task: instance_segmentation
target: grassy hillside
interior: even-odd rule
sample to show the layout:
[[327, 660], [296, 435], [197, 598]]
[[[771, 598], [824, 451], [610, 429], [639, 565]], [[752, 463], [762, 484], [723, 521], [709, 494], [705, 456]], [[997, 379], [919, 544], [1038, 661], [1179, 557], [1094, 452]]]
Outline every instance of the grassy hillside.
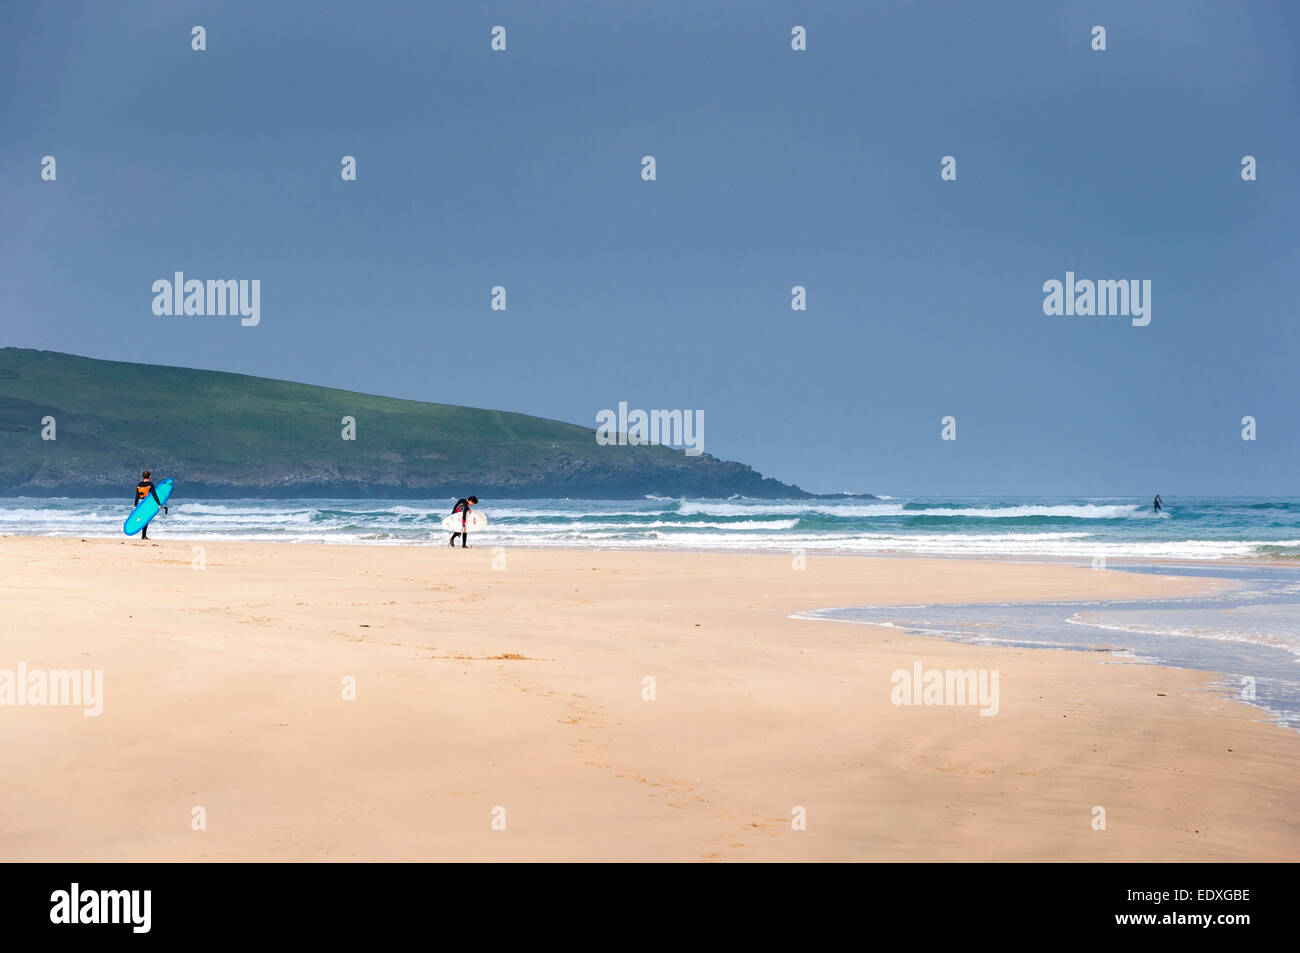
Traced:
[[[515, 413], [394, 399], [228, 373], [103, 361], [46, 351], [0, 348], [0, 495], [121, 495], [129, 493], [143, 467], [178, 480], [189, 496], [439, 496], [443, 495], [636, 497], [648, 493], [707, 496], [804, 496], [803, 490], [762, 477], [747, 466], [659, 447], [605, 447], [597, 445], [593, 429]], [[356, 441], [341, 439], [342, 416], [356, 418]], [[43, 441], [41, 420], [55, 417], [58, 439]]]

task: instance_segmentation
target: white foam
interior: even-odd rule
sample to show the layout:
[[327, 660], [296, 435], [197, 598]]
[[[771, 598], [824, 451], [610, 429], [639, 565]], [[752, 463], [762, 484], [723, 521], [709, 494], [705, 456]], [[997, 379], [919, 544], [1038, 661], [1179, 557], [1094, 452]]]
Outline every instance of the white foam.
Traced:
[[712, 529], [747, 532], [761, 530], [780, 530], [793, 529], [798, 523], [797, 519], [784, 520], [745, 520], [729, 523], [707, 522], [702, 521], [680, 522], [657, 520], [652, 522], [636, 523], [594, 522], [572, 522], [565, 524], [491, 524], [500, 533], [533, 533], [606, 531], [614, 530], [626, 533], [635, 533], [643, 530], [663, 528], [698, 529]]
[[743, 503], [683, 502], [678, 510], [683, 515], [710, 515], [714, 516], [780, 514], [798, 515], [811, 513], [848, 518], [897, 517], [960, 517], [986, 519], [1015, 519], [1037, 517], [1090, 519], [1145, 518], [1163, 518], [1166, 514], [1156, 514], [1148, 508], [1133, 504], [1100, 506], [1092, 504], [1074, 505], [943, 506], [907, 509], [903, 503], [885, 502], [870, 504], [780, 501], [771, 503]]
[[680, 515], [730, 516], [753, 515], [800, 515], [812, 513], [845, 517], [860, 517], [914, 515], [904, 511], [902, 504], [822, 504], [791, 502], [770, 503], [703, 503], [683, 502], [677, 510]]

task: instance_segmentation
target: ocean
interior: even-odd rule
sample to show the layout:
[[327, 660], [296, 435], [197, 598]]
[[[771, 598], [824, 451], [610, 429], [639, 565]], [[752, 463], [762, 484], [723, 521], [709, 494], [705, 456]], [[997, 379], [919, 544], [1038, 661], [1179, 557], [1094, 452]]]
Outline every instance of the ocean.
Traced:
[[[482, 501], [491, 523], [478, 543], [493, 546], [567, 547], [787, 551], [1085, 559], [1270, 560], [1300, 559], [1300, 498], [1170, 498], [1164, 512], [1155, 514], [1149, 500], [1110, 498], [872, 498], [846, 497], [814, 500], [696, 499], [647, 498], [633, 501], [551, 499]], [[155, 537], [392, 545], [435, 545], [446, 542], [440, 525], [453, 500], [188, 500], [182, 493], [150, 530]], [[18, 498], [0, 500], [0, 533], [88, 537], [117, 537], [130, 506], [125, 499], [103, 500]]]

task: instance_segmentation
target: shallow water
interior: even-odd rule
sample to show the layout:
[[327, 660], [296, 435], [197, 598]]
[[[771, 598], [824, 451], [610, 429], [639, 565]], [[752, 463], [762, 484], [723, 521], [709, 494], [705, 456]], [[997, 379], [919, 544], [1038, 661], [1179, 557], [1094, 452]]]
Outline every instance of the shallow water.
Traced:
[[882, 625], [969, 643], [1111, 652], [1159, 664], [1218, 673], [1222, 690], [1261, 708], [1288, 727], [1300, 730], [1300, 567], [1233, 564], [1113, 564], [1108, 568], [1140, 573], [1201, 576], [1236, 581], [1242, 588], [1198, 597], [1151, 600], [827, 608], [795, 617]]

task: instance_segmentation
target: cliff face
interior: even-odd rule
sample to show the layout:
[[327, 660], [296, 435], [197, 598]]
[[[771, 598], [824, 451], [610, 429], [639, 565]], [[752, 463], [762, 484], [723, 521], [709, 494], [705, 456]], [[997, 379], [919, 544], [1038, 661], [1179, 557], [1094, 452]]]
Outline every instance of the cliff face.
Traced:
[[[745, 465], [653, 446], [599, 446], [593, 429], [520, 414], [395, 399], [227, 373], [96, 360], [51, 352], [0, 348], [0, 495], [128, 495], [144, 467], [184, 484], [187, 495], [221, 497], [425, 497], [472, 492], [499, 497], [556, 496], [627, 498], [650, 494], [711, 497], [806, 497], [800, 488], [764, 477]], [[342, 440], [343, 417], [355, 419], [355, 440]], [[42, 439], [46, 418], [53, 418], [55, 440]]]

